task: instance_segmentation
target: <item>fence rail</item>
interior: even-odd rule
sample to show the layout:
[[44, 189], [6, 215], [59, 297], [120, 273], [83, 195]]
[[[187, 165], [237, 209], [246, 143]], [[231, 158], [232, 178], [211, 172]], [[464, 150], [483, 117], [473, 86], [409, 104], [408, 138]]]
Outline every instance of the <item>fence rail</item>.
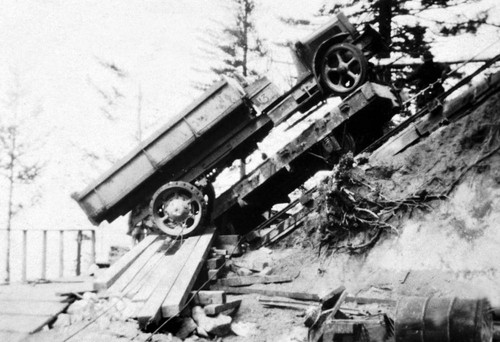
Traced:
[[22, 234], [21, 249], [21, 282], [27, 282], [27, 274], [28, 270], [27, 266], [28, 260], [28, 234], [35, 233], [39, 234], [41, 231], [42, 237], [40, 280], [47, 280], [47, 263], [48, 245], [47, 238], [49, 232], [59, 232], [59, 250], [58, 255], [59, 259], [58, 272], [59, 279], [65, 276], [67, 272], [65, 272], [65, 255], [66, 249], [65, 236], [70, 233], [76, 233], [76, 255], [75, 276], [81, 276], [82, 258], [82, 245], [84, 232], [90, 232], [90, 265], [95, 264], [96, 260], [96, 232], [94, 228], [84, 229], [51, 229], [32, 228], [28, 229], [14, 229], [10, 230], [4, 229], [0, 229], [0, 232], [8, 232], [8, 238], [12, 238], [12, 234], [20, 232]]

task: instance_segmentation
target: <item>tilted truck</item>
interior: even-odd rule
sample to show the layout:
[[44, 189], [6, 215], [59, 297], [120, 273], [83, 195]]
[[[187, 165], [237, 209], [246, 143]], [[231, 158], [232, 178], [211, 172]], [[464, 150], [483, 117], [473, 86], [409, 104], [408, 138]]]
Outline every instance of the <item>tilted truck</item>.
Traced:
[[[106, 220], [110, 222], [138, 207], [147, 207], [156, 227], [170, 236], [187, 236], [197, 234], [210, 217], [215, 198], [211, 182], [218, 173], [237, 159], [246, 158], [256, 147], [256, 143], [268, 134], [272, 127], [284, 121], [298, 111], [305, 112], [330, 96], [348, 96], [369, 80], [368, 59], [386, 49], [378, 33], [368, 26], [361, 35], [352, 25], [343, 14], [339, 13], [314, 33], [294, 44], [293, 53], [299, 73], [298, 83], [284, 94], [280, 94], [275, 86], [265, 78], [245, 87], [232, 79], [225, 79], [213, 86], [178, 115], [143, 142], [82, 191], [71, 195], [79, 204], [93, 224], [97, 225]], [[385, 121], [386, 113], [381, 113]]]

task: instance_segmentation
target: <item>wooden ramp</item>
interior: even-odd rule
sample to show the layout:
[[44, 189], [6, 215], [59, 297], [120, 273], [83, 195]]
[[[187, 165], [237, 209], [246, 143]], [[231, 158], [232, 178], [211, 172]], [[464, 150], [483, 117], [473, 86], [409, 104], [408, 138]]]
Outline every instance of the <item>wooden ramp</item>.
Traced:
[[44, 326], [54, 321], [59, 313], [63, 312], [70, 304], [67, 298], [57, 294], [60, 293], [66, 293], [81, 292], [73, 290], [85, 286], [89, 291], [91, 283], [79, 283], [53, 283], [29, 285], [25, 284], [19, 284], [0, 286], [0, 341], [4, 342], [13, 342], [22, 341], [31, 334], [41, 330]]
[[146, 329], [160, 323], [162, 319], [174, 316], [181, 311], [194, 284], [214, 240], [215, 228], [207, 228], [203, 235], [188, 238], [180, 240], [166, 242], [165, 237], [157, 236], [148, 236], [107, 270], [105, 274], [94, 283], [95, 289], [106, 290], [111, 294], [122, 296], [130, 299], [136, 304], [134, 317], [138, 319], [141, 328]]

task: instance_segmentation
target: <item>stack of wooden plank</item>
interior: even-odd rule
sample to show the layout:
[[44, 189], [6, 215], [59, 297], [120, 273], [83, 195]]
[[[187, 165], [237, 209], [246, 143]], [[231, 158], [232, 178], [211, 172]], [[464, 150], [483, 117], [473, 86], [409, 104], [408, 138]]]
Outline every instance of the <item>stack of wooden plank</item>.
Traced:
[[185, 305], [191, 290], [207, 257], [214, 239], [215, 228], [208, 228], [203, 235], [171, 241], [159, 236], [148, 236], [107, 270], [106, 274], [96, 280], [93, 287], [97, 290], [107, 290], [109, 294], [114, 294], [131, 299], [136, 304], [134, 317], [138, 319], [140, 324], [143, 329], [159, 324], [162, 319], [177, 315]]
[[48, 283], [46, 284], [16, 284], [0, 286], [0, 341], [20, 341], [26, 339], [29, 335], [39, 331], [46, 325], [56, 320], [57, 315], [65, 310], [71, 302], [67, 298], [56, 293], [70, 293], [74, 292], [75, 287], [81, 288], [85, 287], [83, 283]]

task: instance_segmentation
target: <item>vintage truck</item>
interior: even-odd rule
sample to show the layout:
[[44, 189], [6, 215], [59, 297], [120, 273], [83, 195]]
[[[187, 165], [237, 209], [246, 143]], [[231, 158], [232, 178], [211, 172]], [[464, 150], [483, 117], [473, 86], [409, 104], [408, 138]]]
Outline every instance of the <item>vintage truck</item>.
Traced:
[[149, 210], [140, 211], [139, 219], [150, 213], [156, 227], [168, 235], [177, 236], [187, 236], [197, 234], [210, 216], [215, 198], [211, 182], [217, 174], [235, 160], [248, 156], [256, 147], [256, 143], [268, 134], [272, 127], [284, 121], [298, 111], [305, 112], [331, 95], [346, 97], [369, 80], [368, 59], [386, 48], [377, 32], [368, 26], [361, 35], [349, 22], [344, 14], [340, 13], [313, 34], [295, 44], [293, 50], [299, 74], [298, 83], [284, 94], [280, 94], [275, 86], [265, 78], [244, 87], [232, 79], [225, 79], [216, 84], [173, 119], [142, 143], [84, 190], [71, 196], [77, 201], [92, 223], [97, 225], [105, 220], [110, 222], [136, 208], [145, 207]]

